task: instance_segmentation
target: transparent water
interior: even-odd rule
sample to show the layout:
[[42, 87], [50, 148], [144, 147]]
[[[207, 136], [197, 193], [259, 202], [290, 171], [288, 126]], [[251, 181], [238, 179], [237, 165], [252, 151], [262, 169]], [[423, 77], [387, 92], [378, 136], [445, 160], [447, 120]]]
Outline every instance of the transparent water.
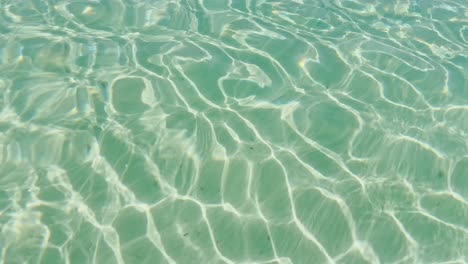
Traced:
[[83, 1], [1, 0], [0, 8], [0, 263], [279, 263], [468, 263], [468, 4], [465, 0], [333, 1], [305, 0], [117, 0]]

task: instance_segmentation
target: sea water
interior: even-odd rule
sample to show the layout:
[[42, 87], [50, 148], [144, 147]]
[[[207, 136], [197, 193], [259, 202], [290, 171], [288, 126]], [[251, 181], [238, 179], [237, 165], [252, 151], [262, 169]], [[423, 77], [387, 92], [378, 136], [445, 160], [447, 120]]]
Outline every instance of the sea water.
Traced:
[[150, 263], [212, 264], [219, 263], [309, 264], [322, 263], [468, 263], [468, 2], [464, 0], [175, 0], [1, 0], [0, 5], [0, 263], [78, 263]]

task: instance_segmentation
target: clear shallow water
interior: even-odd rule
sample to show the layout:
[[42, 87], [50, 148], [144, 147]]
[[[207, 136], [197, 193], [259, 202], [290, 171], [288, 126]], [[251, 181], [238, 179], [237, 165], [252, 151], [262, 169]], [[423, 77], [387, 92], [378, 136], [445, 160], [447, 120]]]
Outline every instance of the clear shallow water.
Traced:
[[466, 1], [267, 1], [225, 0], [19, 1], [1, 1], [0, 12], [0, 263], [468, 263], [468, 9]]

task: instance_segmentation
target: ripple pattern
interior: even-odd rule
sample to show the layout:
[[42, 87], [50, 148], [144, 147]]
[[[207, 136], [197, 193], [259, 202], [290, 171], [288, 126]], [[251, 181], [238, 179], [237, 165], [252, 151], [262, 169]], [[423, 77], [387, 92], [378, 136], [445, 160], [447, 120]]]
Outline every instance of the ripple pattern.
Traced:
[[331, 0], [97, 0], [89, 1], [53, 0], [0, 1], [0, 263], [189, 263], [251, 263], [278, 264], [339, 263], [468, 263], [468, 3], [463, 0]]

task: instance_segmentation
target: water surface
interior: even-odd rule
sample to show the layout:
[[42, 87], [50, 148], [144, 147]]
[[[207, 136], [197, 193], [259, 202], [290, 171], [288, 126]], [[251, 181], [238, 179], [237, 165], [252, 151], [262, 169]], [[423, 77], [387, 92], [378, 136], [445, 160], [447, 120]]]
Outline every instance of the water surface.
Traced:
[[118, 0], [82, 1], [0, 0], [0, 263], [149, 263], [262, 263], [279, 264], [352, 263], [468, 263], [468, 3], [463, 0], [328, 1], [310, 0]]

